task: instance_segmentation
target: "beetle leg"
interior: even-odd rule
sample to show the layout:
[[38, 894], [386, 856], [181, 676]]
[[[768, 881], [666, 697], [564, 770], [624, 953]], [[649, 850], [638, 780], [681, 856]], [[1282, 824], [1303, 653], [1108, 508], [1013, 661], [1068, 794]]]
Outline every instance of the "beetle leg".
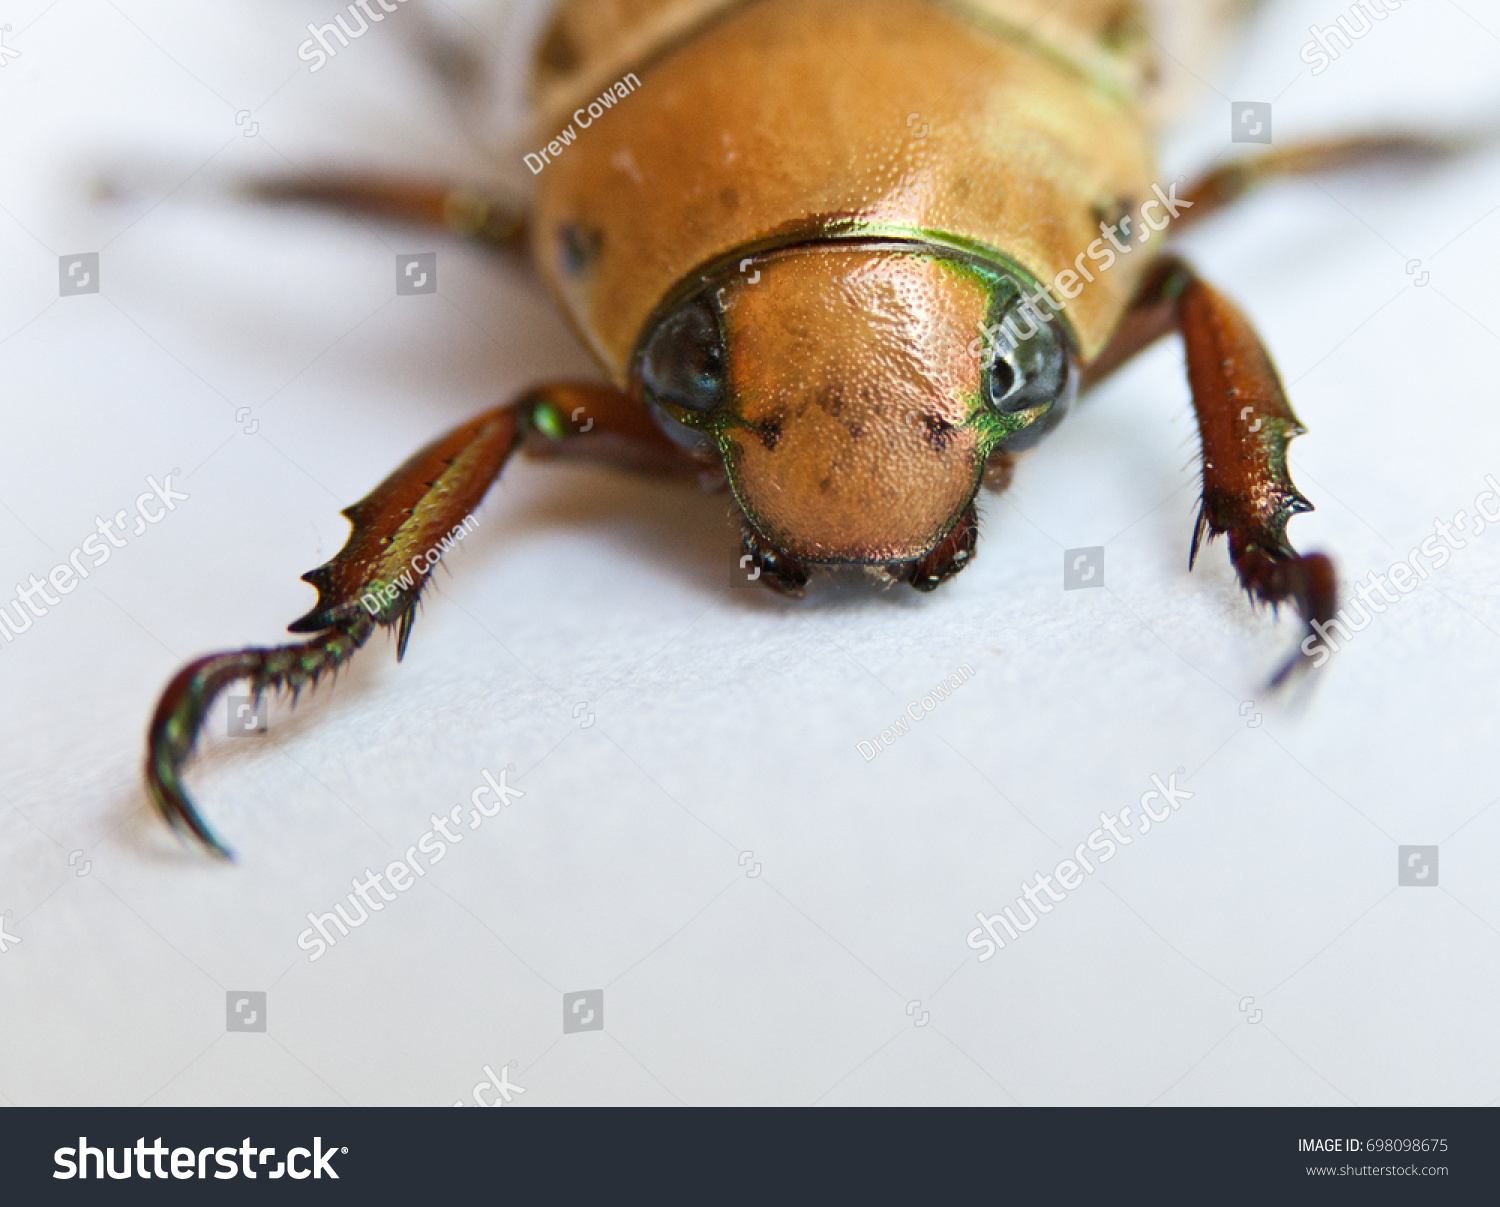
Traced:
[[929, 593], [967, 567], [976, 552], [979, 528], [975, 503], [971, 502], [947, 536], [923, 558], [905, 565], [891, 567], [893, 578], [907, 582], [920, 592]]
[[1192, 278], [1192, 270], [1174, 254], [1163, 254], [1148, 271], [1109, 342], [1094, 360], [1083, 366], [1080, 376], [1079, 393], [1083, 394], [1162, 338], [1178, 329], [1177, 301], [1186, 279]]
[[406, 12], [402, 25], [422, 62], [434, 75], [446, 96], [460, 114], [467, 117], [492, 94], [494, 86], [494, 73], [483, 35], [467, 21], [448, 10], [449, 20], [439, 20], [430, 8], [414, 5]]
[[[1237, 305], [1198, 278], [1185, 263], [1169, 255], [1153, 270], [1116, 337], [1083, 376], [1090, 385], [1171, 330], [1179, 330], [1184, 340], [1189, 380], [1202, 443], [1202, 497], [1190, 555], [1191, 569], [1204, 536], [1228, 535], [1231, 561], [1251, 597], [1271, 605], [1292, 602], [1309, 626], [1331, 622], [1337, 605], [1337, 581], [1332, 563], [1324, 554], [1297, 555], [1285, 533], [1290, 518], [1313, 507], [1296, 489], [1288, 473], [1286, 451], [1290, 440], [1305, 431], [1293, 412], [1266, 348]], [[1277, 672], [1272, 683], [1282, 683], [1304, 660], [1296, 654]]]
[[208, 849], [227, 858], [229, 854], [203, 822], [182, 784], [182, 772], [216, 696], [233, 683], [246, 680], [256, 695], [283, 688], [296, 695], [348, 661], [378, 627], [396, 630], [398, 660], [404, 655], [420, 593], [457, 528], [472, 514], [515, 449], [543, 457], [590, 449], [601, 460], [642, 468], [696, 472], [699, 465], [658, 431], [637, 399], [605, 386], [560, 384], [536, 389], [516, 403], [494, 408], [430, 443], [386, 478], [370, 495], [343, 511], [353, 526], [348, 542], [332, 560], [302, 577], [319, 590], [317, 606], [287, 627], [294, 633], [315, 634], [308, 641], [276, 647], [249, 648], [201, 657], [183, 668], [166, 687], [150, 725], [145, 776], [149, 798], [175, 830], [191, 833]]
[[742, 519], [742, 546], [744, 553], [740, 565], [745, 568], [745, 558], [749, 558], [749, 565], [758, 572], [750, 578], [757, 578], [773, 591], [795, 598], [803, 598], [810, 575], [808, 567], [804, 564], [788, 558], [767, 541], [746, 521]]
[[435, 180], [394, 176], [350, 174], [296, 179], [288, 177], [255, 182], [248, 187], [253, 196], [263, 201], [321, 206], [386, 219], [442, 228], [456, 235], [511, 249], [523, 247], [527, 231], [527, 217], [523, 207], [495, 190], [455, 185]]
[[1473, 150], [1485, 144], [1483, 139], [1443, 139], [1413, 135], [1374, 135], [1294, 144], [1220, 165], [1189, 185], [1183, 193], [1188, 207], [1172, 224], [1175, 233], [1231, 205], [1255, 187], [1277, 178], [1309, 175], [1380, 161], [1405, 161], [1427, 163]]
[[1010, 486], [1014, 477], [1015, 455], [1002, 448], [991, 453], [987, 462], [983, 478], [984, 487], [991, 492], [997, 494], [1004, 493]]

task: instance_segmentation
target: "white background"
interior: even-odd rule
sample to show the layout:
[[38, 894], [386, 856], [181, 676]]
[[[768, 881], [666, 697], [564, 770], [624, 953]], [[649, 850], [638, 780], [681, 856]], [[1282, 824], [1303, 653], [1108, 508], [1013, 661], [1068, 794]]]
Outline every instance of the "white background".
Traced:
[[[235, 644], [274, 642], [315, 597], [298, 575], [329, 558], [348, 533], [340, 512], [429, 437], [535, 381], [594, 372], [526, 268], [423, 232], [247, 203], [228, 194], [233, 178], [349, 165], [474, 174], [477, 160], [406, 42], [415, 0], [314, 75], [295, 56], [309, 20], [332, 20], [334, 3], [0, 0], [11, 58], [0, 72], [0, 585], [42, 575], [162, 474], [191, 495], [0, 653], [0, 911], [19, 942], [0, 955], [0, 1103], [451, 1104], [507, 1061], [524, 1105], [563, 1103], [1484, 1104], [1500, 1096], [1500, 772], [1495, 693], [1500, 677], [1500, 532], [1488, 532], [1356, 638], [1309, 692], [1278, 701], [1262, 688], [1298, 630], [1248, 606], [1219, 543], [1186, 572], [1196, 495], [1196, 437], [1175, 340], [1098, 392], [1019, 471], [1009, 497], [988, 500], [978, 562], [937, 594], [823, 587], [801, 604], [727, 586], [737, 541], [725, 499], [588, 469], [514, 465], [427, 600], [403, 666], [381, 635], [332, 689], [274, 713], [265, 738], [228, 740], [222, 703], [191, 782], [209, 820], [241, 857], [226, 867], [174, 842], [139, 787], [144, 730], [160, 688], [186, 658]], [[1291, 526], [1298, 547], [1332, 552], [1347, 580], [1390, 566], [1500, 474], [1500, 151], [1429, 168], [1371, 169], [1278, 186], [1184, 240], [1184, 253], [1249, 311], [1273, 350], [1308, 434], [1293, 446], [1293, 474], [1318, 509]], [[1315, 79], [1297, 52], [1338, 3], [1272, 4], [1231, 58], [1194, 89], [1185, 125], [1164, 143], [1164, 180], [1227, 155], [1230, 100], [1274, 100], [1276, 139], [1385, 127], [1453, 132], [1500, 119], [1500, 5], [1407, 2]], [[507, 764], [526, 794], [316, 964], [294, 942], [368, 867], [382, 867]], [[1150, 787], [1174, 773], [1195, 795], [995, 958], [980, 964], [964, 935]], [[514, 98], [537, 15], [479, 4], [476, 20]], [[977, 674], [906, 737], [868, 764], [855, 749], [965, 661]], [[439, 294], [395, 297], [395, 253], [437, 250]], [[58, 299], [58, 256], [101, 251], [102, 293]], [[1063, 550], [1105, 545], [1106, 589], [1063, 592]], [[225, 991], [269, 991], [266, 1034], [225, 1034]], [[605, 1031], [563, 1036], [562, 994], [604, 988]], [[1439, 886], [1397, 888], [1397, 846], [1440, 844]]]

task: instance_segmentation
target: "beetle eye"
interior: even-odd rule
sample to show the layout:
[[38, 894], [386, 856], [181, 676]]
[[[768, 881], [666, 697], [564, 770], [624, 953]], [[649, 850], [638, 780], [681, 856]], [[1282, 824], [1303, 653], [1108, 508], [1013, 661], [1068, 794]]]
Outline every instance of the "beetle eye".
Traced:
[[1002, 321], [997, 327], [991, 328], [989, 382], [991, 404], [1004, 413], [1012, 413], [1048, 403], [1063, 393], [1069, 374], [1069, 357], [1055, 325], [1058, 320], [1049, 314], [1050, 322], [1042, 321], [1029, 305], [1019, 304], [1008, 308]]
[[997, 357], [990, 367], [989, 381], [991, 402], [1002, 410], [1010, 410], [1016, 408], [1001, 405], [1016, 385], [1016, 375], [1009, 363]]
[[683, 306], [660, 325], [646, 348], [641, 367], [641, 380], [653, 401], [670, 404], [692, 413], [703, 414], [719, 405], [725, 393], [725, 346], [717, 314], [706, 297], [700, 297]]
[[1048, 321], [1043, 321], [1029, 303], [1016, 299], [1004, 309], [1002, 320], [988, 331], [988, 401], [995, 410], [1008, 415], [1040, 407], [1051, 408], [1041, 417], [1003, 442], [1006, 449], [1017, 452], [1036, 443], [1063, 419], [1077, 387], [1067, 344], [1059, 330], [1057, 316], [1047, 313]]

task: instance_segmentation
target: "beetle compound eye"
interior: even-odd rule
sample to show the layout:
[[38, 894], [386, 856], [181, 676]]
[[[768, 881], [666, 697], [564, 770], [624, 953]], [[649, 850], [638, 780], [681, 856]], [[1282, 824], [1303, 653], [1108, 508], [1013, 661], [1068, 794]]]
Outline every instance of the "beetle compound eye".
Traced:
[[701, 297], [684, 306], [662, 323], [646, 348], [641, 369], [642, 382], [654, 402], [669, 404], [694, 414], [704, 414], [717, 407], [724, 398], [726, 354], [718, 316], [707, 298]]
[[1039, 408], [1048, 408], [1043, 416], [1008, 438], [1003, 446], [1012, 452], [1033, 446], [1063, 418], [1076, 391], [1076, 380], [1067, 343], [1058, 327], [1059, 320], [1041, 303], [1034, 304], [1020, 297], [1006, 307], [999, 323], [989, 329], [987, 379], [990, 405], [1005, 416]]
[[1026, 302], [1007, 307], [1003, 320], [991, 329], [989, 377], [990, 403], [1004, 413], [1013, 413], [1047, 403], [1061, 394], [1067, 382], [1069, 366], [1066, 347], [1056, 328], [1056, 318], [1044, 310], [1045, 320]]
[[990, 370], [990, 400], [998, 406], [1016, 386], [1017, 380], [1014, 370], [1005, 360], [997, 358], [992, 364]]

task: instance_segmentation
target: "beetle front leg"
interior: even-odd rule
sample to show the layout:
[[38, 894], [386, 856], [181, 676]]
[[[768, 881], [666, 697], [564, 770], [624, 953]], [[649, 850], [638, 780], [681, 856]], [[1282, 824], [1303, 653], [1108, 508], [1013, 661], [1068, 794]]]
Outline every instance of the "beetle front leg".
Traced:
[[315, 636], [301, 643], [224, 652], [200, 658], [183, 668], [166, 687], [150, 724], [145, 777], [149, 797], [174, 830], [188, 832], [219, 856], [230, 856], [202, 820], [182, 784], [182, 774], [209, 709], [219, 694], [235, 682], [247, 681], [257, 696], [268, 690], [287, 689], [295, 695], [345, 664], [379, 627], [396, 629], [398, 660], [404, 655], [420, 594], [454, 532], [472, 513], [515, 450], [542, 457], [576, 453], [638, 469], [695, 472], [699, 465], [658, 431], [637, 399], [609, 387], [561, 384], [537, 389], [515, 403], [489, 410], [418, 451], [365, 498], [343, 511], [354, 527], [345, 546], [332, 560], [302, 577], [319, 590], [317, 605], [288, 630]]
[[[979, 527], [976, 505], [971, 501], [946, 537], [923, 558], [909, 564], [889, 568], [894, 578], [908, 583], [920, 592], [929, 593], [962, 571], [973, 558], [977, 550]], [[1008, 485], [1009, 478], [1007, 461], [1004, 479]]]
[[809, 566], [785, 556], [768, 541], [742, 516], [741, 523], [743, 555], [740, 564], [741, 570], [753, 568], [746, 581], [758, 580], [776, 593], [799, 599], [803, 598], [810, 576]]
[[[1184, 262], [1169, 256], [1153, 270], [1116, 337], [1084, 375], [1091, 385], [1170, 330], [1180, 331], [1184, 342], [1189, 380], [1202, 443], [1202, 496], [1190, 554], [1191, 569], [1204, 536], [1228, 535], [1231, 561], [1250, 596], [1273, 606], [1292, 602], [1309, 626], [1332, 621], [1337, 605], [1337, 579], [1331, 560], [1321, 554], [1298, 555], [1285, 534], [1290, 518], [1313, 507], [1295, 488], [1287, 469], [1287, 445], [1305, 430], [1293, 412], [1267, 350], [1246, 317], [1234, 303], [1204, 282]], [[1281, 684], [1304, 660], [1296, 654], [1277, 672], [1272, 683]]]

